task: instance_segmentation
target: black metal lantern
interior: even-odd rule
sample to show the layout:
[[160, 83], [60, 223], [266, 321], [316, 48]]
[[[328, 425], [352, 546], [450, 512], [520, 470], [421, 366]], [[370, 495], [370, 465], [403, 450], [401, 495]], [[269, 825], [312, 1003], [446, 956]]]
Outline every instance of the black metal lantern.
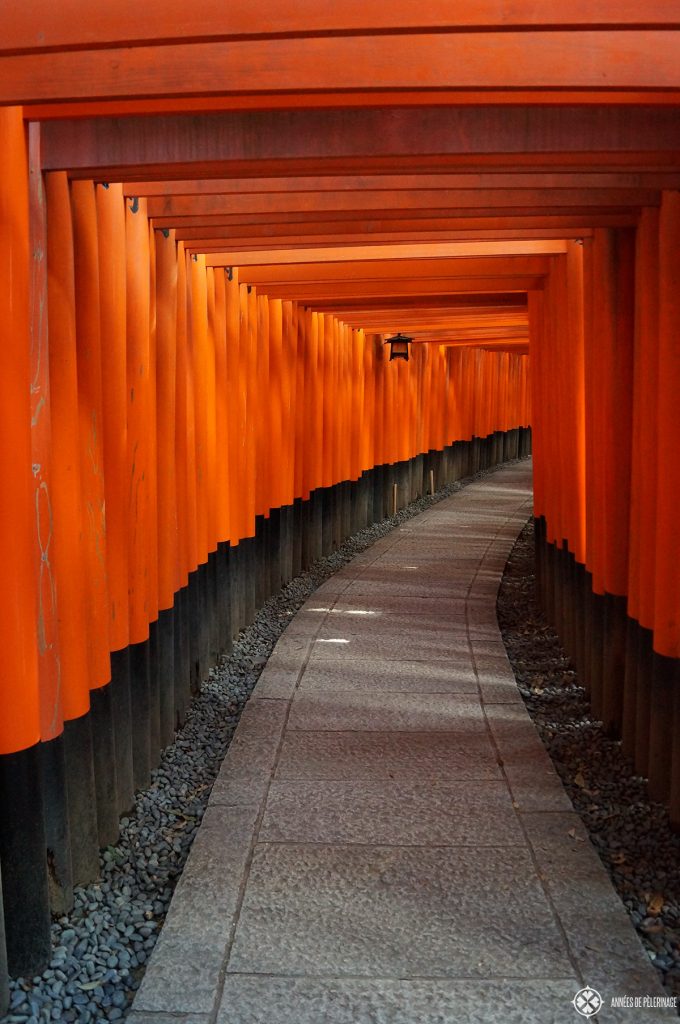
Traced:
[[408, 361], [409, 357], [409, 346], [413, 340], [411, 337], [399, 333], [386, 339], [385, 344], [390, 344], [390, 361], [397, 359], [403, 359]]

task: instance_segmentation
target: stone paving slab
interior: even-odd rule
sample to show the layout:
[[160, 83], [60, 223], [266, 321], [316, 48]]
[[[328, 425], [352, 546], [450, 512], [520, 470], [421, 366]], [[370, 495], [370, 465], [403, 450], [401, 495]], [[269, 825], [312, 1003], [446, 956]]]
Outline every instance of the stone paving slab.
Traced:
[[402, 780], [398, 782], [368, 781], [273, 781], [260, 834], [261, 842], [346, 843], [419, 846], [500, 846], [525, 844], [524, 834], [514, 809], [506, 784], [500, 780], [483, 782], [442, 782]]
[[509, 551], [530, 510], [530, 467], [519, 463], [471, 485], [383, 538], [318, 588], [282, 635], [249, 701], [210, 796], [209, 805], [129, 1019], [132, 1024], [562, 1024], [580, 1019], [571, 1002], [584, 984], [596, 987], [606, 1000], [597, 1021], [626, 1024], [675, 1018], [673, 1009], [612, 1009], [612, 995], [662, 995], [654, 973], [521, 701], [494, 616], [498, 583]]
[[491, 979], [455, 981], [319, 978], [266, 978], [249, 975], [228, 975], [216, 1024], [347, 1024], [476, 1024], [562, 1024], [569, 1019], [575, 983], [571, 981], [500, 981]]
[[310, 648], [310, 662], [312, 666], [322, 662], [340, 662], [359, 658], [369, 660], [376, 656], [383, 659], [431, 662], [438, 661], [451, 662], [451, 649], [459, 639], [465, 639], [465, 627], [462, 623], [458, 629], [422, 630], [417, 633], [409, 632], [397, 633], [378, 630], [352, 634], [345, 630], [329, 630], [330, 635], [326, 638], [317, 638]]
[[486, 725], [479, 701], [467, 695], [453, 694], [434, 694], [394, 692], [372, 693], [339, 690], [335, 692], [309, 693], [297, 696], [293, 702], [288, 722], [288, 730], [399, 732], [447, 732], [452, 742], [464, 744], [472, 734], [486, 738]]
[[365, 601], [356, 601], [339, 603], [328, 610], [326, 622], [319, 628], [325, 633], [343, 629], [359, 632], [367, 631], [417, 634], [418, 629], [428, 632], [444, 629], [456, 635], [451, 639], [457, 649], [465, 650], [467, 637], [460, 624], [464, 619], [466, 603], [462, 600], [443, 600], [439, 601], [421, 600], [414, 609], [413, 603], [394, 598], [389, 601], [383, 600], [368, 607]]
[[421, 778], [433, 780], [494, 779], [500, 776], [496, 753], [489, 739], [475, 729], [457, 741], [448, 733], [424, 733], [341, 732], [329, 731], [319, 732], [291, 731], [285, 736], [277, 768], [277, 777], [292, 779], [384, 779]]
[[398, 639], [417, 646], [428, 644], [436, 649], [441, 643], [450, 644], [448, 661], [463, 657], [469, 661], [469, 646], [464, 614], [465, 603], [461, 601], [461, 620], [428, 614], [408, 615], [404, 612], [397, 615], [386, 614], [378, 615], [359, 615], [330, 613], [311, 643], [315, 654], [321, 650], [323, 644], [335, 639], [344, 638], [351, 642], [355, 638], [374, 638], [379, 642], [393, 642]]
[[[443, 661], [429, 663], [381, 658], [372, 658], [368, 664], [364, 663], [358, 666], [315, 662], [308, 665], [298, 688], [298, 694], [325, 691], [330, 692], [355, 690], [366, 693], [400, 692], [413, 694], [418, 693], [478, 693], [478, 682], [472, 665], [461, 660], [460, 664]], [[512, 683], [516, 697], [521, 700], [513, 679]]]
[[342, 845], [263, 844], [257, 845], [227, 970], [239, 973], [397, 977], [520, 977], [535, 974], [558, 979], [575, 975], [548, 900], [533, 870], [529, 851], [517, 847], [490, 848], [449, 848]]

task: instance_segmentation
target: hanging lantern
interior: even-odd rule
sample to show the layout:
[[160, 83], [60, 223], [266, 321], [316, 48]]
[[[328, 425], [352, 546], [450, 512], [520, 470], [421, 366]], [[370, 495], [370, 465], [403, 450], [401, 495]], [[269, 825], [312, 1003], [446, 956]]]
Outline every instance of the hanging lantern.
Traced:
[[409, 357], [409, 346], [412, 342], [412, 338], [399, 333], [386, 339], [385, 344], [390, 344], [390, 361], [397, 359], [403, 359], [408, 361]]

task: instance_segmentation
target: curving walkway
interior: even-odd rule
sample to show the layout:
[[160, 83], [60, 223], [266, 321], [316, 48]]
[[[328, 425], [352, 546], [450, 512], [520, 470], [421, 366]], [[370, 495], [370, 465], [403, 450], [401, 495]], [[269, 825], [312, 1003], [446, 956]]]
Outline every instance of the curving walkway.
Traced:
[[607, 1002], [596, 1020], [638, 1022], [673, 1018], [672, 1010], [610, 1009], [611, 996], [660, 996], [657, 980], [535, 732], [516, 688], [496, 624], [495, 595], [507, 555], [531, 508], [531, 467], [525, 463], [507, 467], [457, 493], [385, 537], [318, 589], [281, 637], [250, 700], [212, 793], [211, 801], [129, 1020], [133, 1024], [482, 1024], [489, 1022], [544, 1024], [582, 1020], [570, 1003], [585, 983], [599, 990]]

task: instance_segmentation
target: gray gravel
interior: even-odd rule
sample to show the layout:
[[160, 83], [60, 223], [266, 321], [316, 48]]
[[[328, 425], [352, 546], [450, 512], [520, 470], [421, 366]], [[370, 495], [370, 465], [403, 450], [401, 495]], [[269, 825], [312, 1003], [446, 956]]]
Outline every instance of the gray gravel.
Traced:
[[523, 699], [569, 795], [589, 834], [667, 991], [678, 998], [680, 1016], [680, 836], [671, 830], [666, 808], [648, 800], [645, 780], [636, 774], [620, 743], [605, 736], [601, 722], [593, 719], [588, 698], [553, 629], [547, 623], [535, 601], [533, 521], [528, 522], [508, 561], [498, 597], [498, 620]]
[[10, 1012], [0, 1024], [46, 1024], [51, 1021], [82, 1024], [124, 1020], [161, 929], [173, 893], [205, 809], [210, 791], [243, 709], [276, 642], [293, 615], [320, 584], [359, 553], [406, 520], [493, 470], [444, 487], [433, 496], [425, 496], [393, 516], [357, 533], [328, 557], [321, 559], [264, 604], [252, 626], [240, 633], [228, 658], [223, 658], [191, 705], [185, 724], [163, 754], [148, 790], [137, 794], [134, 811], [122, 821], [119, 843], [101, 852], [99, 881], [76, 889], [74, 911], [54, 922], [52, 930], [53, 958], [41, 977], [12, 980]]

